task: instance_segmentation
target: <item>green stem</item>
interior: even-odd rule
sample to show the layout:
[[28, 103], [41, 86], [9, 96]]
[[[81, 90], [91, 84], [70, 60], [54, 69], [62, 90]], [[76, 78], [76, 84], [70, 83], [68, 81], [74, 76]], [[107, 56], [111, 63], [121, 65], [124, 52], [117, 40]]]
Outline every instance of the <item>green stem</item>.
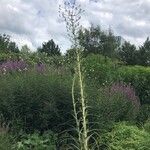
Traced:
[[74, 115], [76, 123], [77, 130], [78, 134], [78, 139], [80, 147], [81, 149], [81, 144], [82, 146], [81, 142], [82, 144], [81, 140], [82, 141], [81, 139], [80, 128], [80, 122], [78, 118], [76, 107], [76, 103], [74, 95], [74, 91], [75, 81], [76, 76], [74, 75], [73, 81], [72, 84], [72, 95], [73, 107]]
[[83, 128], [83, 146], [84, 150], [89, 150], [88, 143], [88, 135], [87, 120], [87, 112], [86, 101], [84, 95], [84, 90], [82, 76], [81, 69], [80, 54], [79, 50], [77, 50], [77, 69], [78, 73], [77, 71], [79, 78], [80, 93], [81, 99], [82, 114], [83, 124], [82, 122]]

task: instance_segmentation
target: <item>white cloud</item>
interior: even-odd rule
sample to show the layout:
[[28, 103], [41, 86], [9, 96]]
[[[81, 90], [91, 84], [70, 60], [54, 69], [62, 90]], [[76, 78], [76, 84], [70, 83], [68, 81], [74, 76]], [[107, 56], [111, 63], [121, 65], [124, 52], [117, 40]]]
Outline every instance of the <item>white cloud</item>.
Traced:
[[[70, 44], [66, 32], [65, 25], [58, 16], [58, 5], [64, 0], [4, 0], [0, 0], [0, 33], [5, 33], [11, 35], [13, 40], [17, 42], [20, 46], [24, 44], [28, 44], [30, 48], [34, 49], [42, 44], [42, 42], [49, 40], [53, 38], [56, 43], [60, 45], [64, 52], [68, 47], [69, 49]], [[101, 25], [105, 29], [111, 26], [115, 33], [122, 36], [128, 40], [136, 44], [142, 43], [146, 38], [146, 37], [150, 35], [150, 0], [138, 0], [134, 1], [128, 0], [77, 0], [85, 11], [82, 18], [81, 23], [83, 26], [88, 27], [92, 23], [97, 25]]]

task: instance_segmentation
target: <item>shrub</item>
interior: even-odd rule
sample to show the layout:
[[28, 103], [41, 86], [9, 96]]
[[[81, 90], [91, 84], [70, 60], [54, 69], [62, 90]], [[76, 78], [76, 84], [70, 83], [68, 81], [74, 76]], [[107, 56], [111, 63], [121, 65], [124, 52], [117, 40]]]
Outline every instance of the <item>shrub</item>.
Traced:
[[27, 52], [14, 53], [12, 52], [7, 54], [5, 53], [0, 53], [0, 64], [1, 64], [8, 61], [14, 61], [25, 60], [23, 61], [27, 62], [27, 64], [31, 65], [31, 66], [37, 63], [41, 62], [45, 64], [52, 65], [57, 68], [60, 67], [65, 64], [65, 57], [63, 56], [58, 56], [48, 57], [46, 53], [30, 52], [25, 53]]
[[144, 128], [149, 134], [150, 132], [150, 119], [149, 119], [145, 122], [144, 127]]
[[89, 100], [89, 104], [92, 108], [90, 113], [92, 117], [91, 119], [93, 123], [95, 120], [98, 125], [97, 124], [97, 128], [101, 130], [106, 129], [106, 130], [110, 128], [114, 122], [123, 121], [134, 121], [137, 115], [139, 108], [139, 100], [137, 96], [135, 96], [135, 92], [133, 88], [129, 85], [127, 85], [124, 83], [115, 83], [108, 87], [104, 87], [99, 90], [98, 91], [97, 98], [93, 99], [94, 96], [92, 95], [91, 99]]
[[134, 67], [122, 67], [118, 69], [116, 77], [115, 75], [114, 77], [118, 78], [115, 80], [119, 80], [118, 79], [124, 82], [129, 83], [135, 88], [136, 92], [136, 95], [137, 93], [141, 101], [141, 104], [150, 104], [150, 67], [132, 66]]
[[18, 150], [56, 150], [56, 135], [55, 137], [54, 133], [50, 132], [47, 132], [42, 135], [38, 134], [40, 133], [35, 133], [27, 135], [24, 135], [21, 140], [22, 141], [17, 142], [17, 144], [15, 144], [14, 148]]
[[9, 61], [5, 62], [0, 65], [0, 73], [4, 74], [9, 73], [15, 72], [16, 71], [20, 71], [21, 72], [27, 70], [28, 65], [27, 64], [25, 61], [21, 60], [17, 61]]
[[12, 150], [13, 148], [13, 146], [14, 142], [12, 137], [7, 133], [0, 133], [0, 150]]
[[4, 53], [0, 53], [0, 64], [8, 60], [14, 61], [12, 60], [18, 60], [19, 58], [19, 53], [6, 53], [8, 54]]
[[[40, 130], [41, 131], [49, 129], [56, 131], [63, 129], [65, 129], [67, 125], [60, 125], [68, 122], [71, 118], [71, 111], [72, 107], [71, 98], [71, 90], [70, 85], [71, 87], [70, 79], [69, 75], [60, 75], [53, 73], [45, 74], [33, 73], [27, 72], [29, 73], [18, 73], [11, 75], [9, 74], [1, 77], [0, 88], [0, 113], [3, 114], [4, 118], [9, 121], [14, 122], [13, 127], [16, 128], [20, 127], [25, 130], [28, 131]], [[15, 125], [18, 121], [17, 127]]]
[[85, 74], [85, 76], [88, 82], [89, 80], [91, 85], [92, 80], [94, 83], [95, 84], [99, 86], [105, 84], [107, 81], [108, 83], [112, 82], [113, 76], [117, 68], [117, 62], [115, 61], [110, 60], [112, 59], [107, 59], [107, 61], [105, 61], [105, 57], [104, 57], [100, 55], [90, 55], [86, 57], [83, 62], [83, 66]]
[[100, 140], [101, 142], [100, 147], [103, 147], [103, 149], [118, 150], [149, 150], [150, 144], [150, 134], [143, 129], [139, 129], [138, 127], [131, 125], [129, 125], [124, 122], [120, 123], [117, 123], [119, 124], [115, 125], [112, 131], [107, 133], [103, 135], [102, 139]]
[[15, 141], [14, 142], [14, 137], [8, 133], [9, 129], [9, 124], [5, 123], [4, 120], [3, 116], [1, 114], [0, 116], [0, 150], [12, 150], [13, 145]]
[[95, 86], [96, 85], [101, 86], [101, 85], [110, 83], [118, 81], [122, 81], [128, 84], [131, 84], [135, 89], [136, 93], [139, 97], [142, 105], [145, 104], [150, 104], [150, 67], [134, 66], [125, 66], [119, 67], [119, 62], [118, 62], [115, 60], [108, 59], [106, 63], [105, 60], [105, 58], [103, 56], [99, 55], [90, 55], [84, 59], [83, 63], [85, 74], [87, 81], [88, 82], [92, 83], [93, 80]]
[[150, 120], [150, 105], [146, 104], [144, 106], [143, 104], [140, 108], [139, 114], [138, 114], [137, 118], [137, 122], [139, 125], [143, 125], [149, 118]]

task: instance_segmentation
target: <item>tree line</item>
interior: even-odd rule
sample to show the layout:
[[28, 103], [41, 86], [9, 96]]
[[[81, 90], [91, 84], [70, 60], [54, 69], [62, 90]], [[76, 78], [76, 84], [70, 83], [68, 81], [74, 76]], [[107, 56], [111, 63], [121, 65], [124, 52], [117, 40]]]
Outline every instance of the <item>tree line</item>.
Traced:
[[[118, 59], [127, 65], [135, 65], [150, 66], [150, 41], [149, 36], [141, 46], [137, 47], [133, 44], [127, 41], [121, 41], [121, 37], [115, 36], [112, 30], [110, 28], [106, 31], [102, 30], [100, 26], [96, 26], [96, 27], [92, 25], [89, 29], [83, 28], [82, 27], [79, 31], [78, 36], [78, 40], [79, 44], [83, 49], [83, 56], [85, 57], [91, 53], [96, 54], [100, 54], [104, 56], [107, 62], [107, 58], [116, 58]], [[10, 52], [19, 53], [20, 51], [16, 43], [11, 41], [9, 35], [3, 34], [4, 35], [0, 35], [0, 53], [8, 53]], [[52, 39], [47, 42], [45, 42], [41, 45], [42, 46], [37, 48], [37, 52], [45, 53], [49, 56], [55, 56], [53, 55], [62, 56], [61, 51], [59, 45], [56, 44], [53, 39]], [[73, 49], [70, 49], [66, 51], [66, 56], [70, 56], [74, 55], [74, 53]], [[26, 46], [28, 45], [24, 45], [21, 49], [22, 52], [28, 52], [31, 50]]]

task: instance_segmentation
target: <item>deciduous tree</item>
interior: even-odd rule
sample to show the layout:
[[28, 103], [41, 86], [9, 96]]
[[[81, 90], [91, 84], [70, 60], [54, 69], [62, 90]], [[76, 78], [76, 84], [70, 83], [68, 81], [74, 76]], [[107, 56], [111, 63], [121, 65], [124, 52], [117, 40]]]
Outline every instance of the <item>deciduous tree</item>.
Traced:
[[38, 52], [45, 52], [48, 56], [52, 56], [56, 55], [60, 56], [61, 54], [59, 46], [55, 44], [55, 43], [52, 38], [50, 41], [46, 42], [43, 43], [41, 48], [38, 48]]

